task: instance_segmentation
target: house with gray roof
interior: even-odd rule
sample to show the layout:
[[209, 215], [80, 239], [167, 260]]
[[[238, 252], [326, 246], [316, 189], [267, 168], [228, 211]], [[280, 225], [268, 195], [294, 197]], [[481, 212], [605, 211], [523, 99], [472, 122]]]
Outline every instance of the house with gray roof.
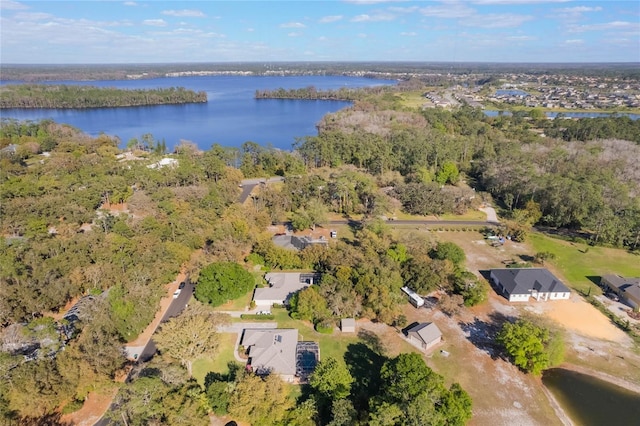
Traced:
[[406, 330], [408, 341], [422, 350], [426, 351], [438, 344], [442, 341], [442, 334], [436, 324], [431, 322], [427, 322], [425, 323], [419, 323]]
[[570, 298], [570, 290], [557, 278], [549, 271], [544, 268], [507, 268], [503, 269], [491, 269], [490, 276], [492, 281], [503, 296], [511, 302], [528, 302], [532, 296], [536, 301], [558, 300], [565, 300]]
[[278, 304], [282, 305], [287, 304], [290, 297], [297, 292], [306, 288], [315, 283], [318, 283], [320, 279], [320, 274], [305, 272], [274, 272], [265, 274], [265, 279], [270, 287], [262, 288], [255, 288], [253, 299], [257, 307], [270, 307], [274, 304]]
[[280, 247], [284, 248], [298, 251], [303, 249], [309, 246], [314, 245], [328, 246], [328, 240], [321, 236], [318, 238], [313, 237], [312, 235], [306, 236], [300, 236], [284, 234], [285, 235], [278, 235], [274, 236], [272, 240], [274, 244]]
[[617, 294], [621, 300], [630, 306], [636, 311], [640, 310], [640, 278], [627, 278], [612, 274], [610, 275], [606, 275], [601, 278], [601, 282], [602, 286]]
[[258, 375], [276, 374], [280, 375], [283, 380], [293, 381], [296, 374], [297, 360], [298, 329], [245, 329], [243, 333], [241, 343], [248, 351], [249, 359], [247, 365]]

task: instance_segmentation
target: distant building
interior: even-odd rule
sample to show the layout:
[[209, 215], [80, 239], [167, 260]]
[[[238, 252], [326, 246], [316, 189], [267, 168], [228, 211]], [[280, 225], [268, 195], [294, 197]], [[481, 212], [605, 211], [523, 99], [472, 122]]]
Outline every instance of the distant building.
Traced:
[[421, 350], [426, 351], [439, 344], [442, 340], [442, 334], [438, 327], [433, 323], [419, 323], [407, 330], [407, 340], [415, 346], [419, 347]]
[[601, 278], [601, 285], [610, 291], [618, 295], [620, 299], [631, 307], [636, 311], [640, 310], [640, 278], [627, 278], [616, 275], [606, 275]]
[[565, 300], [570, 298], [570, 291], [562, 282], [546, 269], [542, 268], [506, 268], [504, 269], [492, 269], [490, 272], [491, 279], [497, 288], [501, 291], [502, 295], [511, 302], [528, 302], [532, 296], [536, 301], [559, 300]]
[[178, 161], [177, 159], [165, 157], [158, 161], [158, 162], [148, 165], [147, 168], [154, 169], [158, 168], [157, 169], [169, 166], [174, 167], [178, 166]]

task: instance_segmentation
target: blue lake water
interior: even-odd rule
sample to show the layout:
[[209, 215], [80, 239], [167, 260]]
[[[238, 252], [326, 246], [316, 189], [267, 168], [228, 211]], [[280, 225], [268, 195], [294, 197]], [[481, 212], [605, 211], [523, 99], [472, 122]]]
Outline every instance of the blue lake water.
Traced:
[[526, 92], [521, 90], [515, 89], [499, 89], [495, 91], [495, 96], [528, 96], [530, 95]]
[[191, 141], [204, 151], [215, 144], [238, 147], [248, 140], [264, 146], [271, 145], [277, 148], [289, 150], [297, 137], [316, 135], [316, 125], [324, 115], [350, 106], [351, 102], [335, 101], [254, 99], [255, 90], [286, 88], [293, 89], [313, 86], [320, 90], [337, 89], [344, 87], [354, 88], [396, 84], [395, 80], [380, 80], [365, 78], [334, 76], [302, 76], [288, 77], [266, 76], [203, 76], [136, 80], [79, 82], [75, 81], [58, 81], [51, 84], [86, 85], [132, 89], [182, 87], [196, 91], [206, 91], [209, 102], [200, 104], [166, 105], [142, 107], [84, 109], [12, 109], [0, 110], [1, 117], [22, 120], [37, 120], [49, 118], [57, 122], [69, 124], [95, 137], [101, 133], [119, 137], [123, 147], [131, 138], [138, 138], [149, 132], [157, 140], [164, 140], [170, 149], [183, 140]]

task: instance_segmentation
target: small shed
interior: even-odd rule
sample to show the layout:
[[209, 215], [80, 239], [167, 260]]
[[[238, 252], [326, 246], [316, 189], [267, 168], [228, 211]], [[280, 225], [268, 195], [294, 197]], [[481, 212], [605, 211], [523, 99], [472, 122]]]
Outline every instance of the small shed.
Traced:
[[340, 327], [342, 332], [348, 332], [355, 333], [356, 331], [356, 323], [354, 318], [342, 318], [341, 321]]
[[441, 342], [442, 338], [442, 334], [438, 327], [433, 323], [419, 323], [407, 330], [407, 337], [409, 342], [423, 350], [426, 351]]

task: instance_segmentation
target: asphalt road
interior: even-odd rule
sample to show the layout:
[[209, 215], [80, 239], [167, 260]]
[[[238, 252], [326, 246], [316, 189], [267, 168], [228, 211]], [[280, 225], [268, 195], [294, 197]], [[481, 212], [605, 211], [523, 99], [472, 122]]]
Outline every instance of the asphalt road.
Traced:
[[[177, 298], [173, 299], [170, 304], [161, 321], [161, 323], [166, 321], [180, 314], [187, 305], [194, 291], [194, 285], [187, 279], [185, 282], [185, 286]], [[139, 355], [138, 360], [143, 361], [147, 361], [152, 358], [157, 349], [152, 337]], [[103, 416], [99, 421], [94, 424], [94, 426], [108, 426], [114, 424], [108, 419]], [[112, 404], [107, 410], [107, 412], [112, 411], [113, 407]]]

